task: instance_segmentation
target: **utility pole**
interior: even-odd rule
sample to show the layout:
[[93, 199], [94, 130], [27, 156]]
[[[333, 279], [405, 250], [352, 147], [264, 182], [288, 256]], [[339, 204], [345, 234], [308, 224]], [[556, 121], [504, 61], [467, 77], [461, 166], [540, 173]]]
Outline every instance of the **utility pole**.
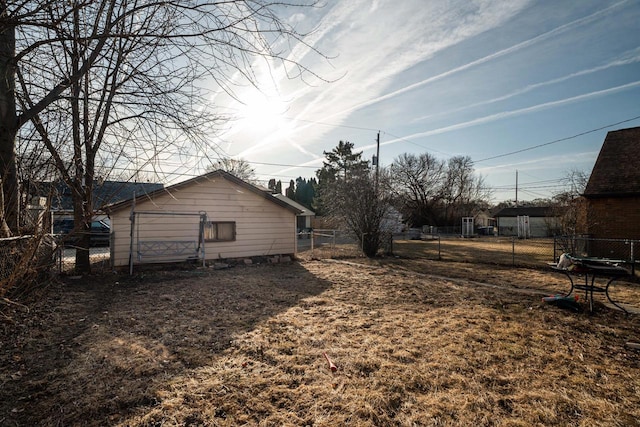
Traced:
[[380, 141], [380, 131], [378, 131], [377, 136], [377, 147], [375, 161], [376, 170], [375, 173], [375, 192], [377, 196], [378, 190], [379, 170], [379, 166], [380, 160], [379, 162]]
[[515, 206], [517, 209], [518, 205], [518, 170], [516, 170], [516, 175], [515, 192]]

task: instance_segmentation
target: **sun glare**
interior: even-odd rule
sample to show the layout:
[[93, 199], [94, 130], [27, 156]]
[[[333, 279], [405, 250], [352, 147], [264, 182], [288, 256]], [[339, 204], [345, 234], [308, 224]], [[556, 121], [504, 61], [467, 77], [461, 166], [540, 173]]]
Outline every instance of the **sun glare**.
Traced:
[[280, 132], [284, 130], [288, 127], [288, 121], [284, 116], [287, 110], [287, 103], [278, 96], [271, 96], [255, 90], [246, 99], [243, 106], [241, 107], [239, 115], [242, 120], [246, 121], [246, 125], [252, 130], [257, 133], [265, 133]]

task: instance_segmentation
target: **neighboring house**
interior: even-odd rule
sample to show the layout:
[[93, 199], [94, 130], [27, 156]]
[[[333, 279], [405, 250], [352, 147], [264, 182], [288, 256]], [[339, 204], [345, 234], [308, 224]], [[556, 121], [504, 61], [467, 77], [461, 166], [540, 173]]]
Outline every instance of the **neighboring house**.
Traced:
[[[312, 220], [315, 216], [315, 212], [293, 200], [281, 194], [276, 193], [272, 196], [288, 204], [301, 211], [301, 213], [297, 215], [297, 228], [299, 232], [306, 230], [312, 229]], [[265, 191], [271, 191], [270, 189]]]
[[[640, 239], [640, 127], [631, 128], [608, 132], [592, 171], [583, 196], [587, 199], [586, 230], [590, 237], [597, 238]], [[611, 254], [600, 254], [602, 256]]]
[[[100, 212], [104, 206], [130, 199], [135, 195], [137, 196], [162, 189], [165, 185], [156, 183], [146, 183], [115, 181], [94, 182], [92, 199], [94, 212]], [[35, 199], [40, 199], [43, 197], [51, 197], [50, 204], [50, 209], [53, 213], [54, 219], [73, 218], [73, 204], [71, 191], [67, 185], [62, 181], [56, 181], [54, 182], [41, 182], [33, 186], [31, 192]], [[98, 219], [105, 219], [100, 216]]]
[[[50, 182], [26, 182], [25, 187], [29, 203], [26, 207], [25, 226], [35, 229], [41, 229], [56, 233], [62, 233], [61, 228], [68, 230], [66, 226], [62, 227], [61, 223], [70, 224], [72, 230], [74, 216], [71, 189], [61, 180]], [[96, 182], [95, 181], [92, 196], [93, 208], [95, 215], [93, 221], [104, 221], [108, 224], [108, 219], [102, 210], [105, 205], [118, 202], [132, 198], [134, 194], [138, 195], [154, 191], [163, 188], [163, 184], [114, 181]]]
[[184, 261], [192, 258], [197, 261], [296, 254], [296, 215], [301, 214], [300, 210], [262, 190], [222, 170], [218, 170], [108, 207], [112, 233], [111, 260], [115, 267], [129, 265], [130, 256], [133, 264]]
[[559, 226], [560, 222], [552, 208], [548, 207], [514, 207], [502, 209], [494, 215], [498, 231], [498, 235], [503, 236], [536, 237], [548, 237], [554, 235]]
[[[131, 199], [135, 192], [136, 196], [162, 189], [165, 185], [158, 183], [149, 183], [117, 181], [105, 181], [101, 182], [95, 181], [93, 188], [92, 202], [94, 210], [101, 210], [104, 206]], [[51, 194], [51, 209], [54, 211], [73, 211], [73, 204], [71, 191], [67, 185], [62, 181], [57, 181], [53, 182], [43, 182], [36, 185], [38, 196], [47, 196]]]

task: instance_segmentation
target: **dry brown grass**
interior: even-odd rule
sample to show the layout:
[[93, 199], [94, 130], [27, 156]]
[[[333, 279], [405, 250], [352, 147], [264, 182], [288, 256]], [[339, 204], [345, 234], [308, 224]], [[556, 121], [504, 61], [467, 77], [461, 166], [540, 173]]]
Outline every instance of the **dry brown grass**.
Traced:
[[[240, 267], [219, 271], [209, 270], [154, 272], [132, 279], [121, 277], [79, 279], [54, 288], [27, 313], [12, 312], [13, 323], [3, 322], [1, 357], [0, 425], [220, 425], [409, 426], [480, 425], [493, 426], [568, 425], [640, 425], [640, 353], [625, 346], [626, 341], [640, 341], [640, 317], [612, 310], [600, 304], [594, 314], [569, 312], [542, 303], [539, 296], [566, 289], [566, 279], [544, 271], [449, 263], [390, 257], [382, 260], [316, 261], [308, 259], [294, 264]], [[326, 351], [339, 368], [335, 373], [329, 370], [322, 353]], [[627, 291], [630, 298], [640, 291], [635, 284]]]

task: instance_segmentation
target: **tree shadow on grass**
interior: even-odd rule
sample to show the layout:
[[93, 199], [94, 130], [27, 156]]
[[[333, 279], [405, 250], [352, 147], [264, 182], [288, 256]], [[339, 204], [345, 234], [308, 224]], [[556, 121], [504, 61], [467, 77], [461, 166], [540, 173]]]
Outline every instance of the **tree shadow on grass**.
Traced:
[[4, 377], [0, 394], [0, 424], [33, 425], [110, 424], [139, 409], [156, 405], [156, 387], [193, 369], [210, 365], [240, 336], [270, 318], [329, 288], [330, 283], [317, 278], [297, 263], [238, 267], [225, 270], [152, 271], [132, 278], [117, 275], [71, 280], [45, 297], [30, 314], [28, 325], [4, 331], [12, 342], [2, 349], [0, 368]]

